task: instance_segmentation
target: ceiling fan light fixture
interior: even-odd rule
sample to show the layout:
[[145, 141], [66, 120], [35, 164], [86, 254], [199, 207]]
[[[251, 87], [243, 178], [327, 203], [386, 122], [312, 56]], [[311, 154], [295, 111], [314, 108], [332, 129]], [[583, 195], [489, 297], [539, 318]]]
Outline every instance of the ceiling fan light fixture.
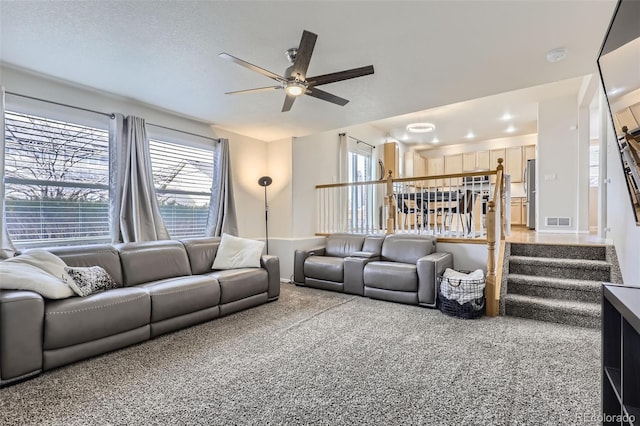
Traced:
[[407, 125], [406, 129], [408, 132], [415, 133], [426, 133], [431, 132], [435, 130], [435, 125], [431, 123], [414, 123]]
[[291, 96], [299, 96], [305, 93], [307, 88], [306, 84], [300, 81], [293, 81], [286, 83], [285, 90], [286, 93]]

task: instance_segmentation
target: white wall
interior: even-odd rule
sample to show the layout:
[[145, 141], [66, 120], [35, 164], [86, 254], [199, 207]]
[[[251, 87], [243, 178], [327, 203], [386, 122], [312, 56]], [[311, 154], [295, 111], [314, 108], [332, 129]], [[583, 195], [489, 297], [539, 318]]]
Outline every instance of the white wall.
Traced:
[[640, 286], [640, 226], [636, 225], [634, 216], [619, 153], [616, 139], [610, 119], [607, 121], [607, 177], [608, 181], [606, 185], [607, 203], [607, 210], [606, 214], [607, 220], [606, 227], [611, 230], [607, 233], [607, 238], [614, 242], [624, 283], [628, 285]]
[[[575, 96], [566, 96], [540, 102], [538, 112], [537, 179], [537, 224], [536, 229], [540, 232], [577, 232], [578, 204], [577, 190], [579, 177], [578, 160], [578, 111], [577, 100]], [[571, 226], [567, 228], [545, 226], [545, 217], [571, 217]]]
[[337, 183], [339, 179], [339, 138], [338, 134], [344, 132], [351, 136], [376, 146], [386, 142], [384, 133], [369, 125], [361, 125], [321, 133], [304, 137], [294, 138], [292, 153], [293, 173], [292, 180], [293, 184], [292, 193], [293, 204], [292, 229], [292, 237], [305, 237], [312, 236], [316, 233], [315, 185], [331, 183]]

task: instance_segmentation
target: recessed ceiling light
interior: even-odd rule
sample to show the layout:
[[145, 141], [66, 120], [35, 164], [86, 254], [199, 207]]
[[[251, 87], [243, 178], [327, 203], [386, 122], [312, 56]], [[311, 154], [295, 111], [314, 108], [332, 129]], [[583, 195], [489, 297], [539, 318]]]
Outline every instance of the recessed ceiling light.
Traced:
[[469, 131], [465, 136], [465, 138], [470, 139], [472, 139], [476, 137], [476, 135], [471, 131]]
[[611, 89], [608, 93], [609, 96], [612, 96], [617, 94], [623, 91], [621, 88], [613, 88], [615, 89]]
[[507, 133], [511, 133], [515, 132], [516, 128], [512, 125], [511, 125], [505, 130]]
[[436, 137], [435, 136], [432, 140], [432, 143], [435, 144], [439, 143], [440, 142], [438, 138]]
[[512, 119], [514, 117], [511, 114], [507, 113], [505, 113], [500, 119], [503, 121], [508, 121]]
[[426, 133], [435, 130], [435, 125], [431, 123], [414, 123], [407, 125], [406, 130], [413, 133]]
[[551, 50], [546, 53], [546, 57], [547, 61], [551, 63], [555, 63], [563, 60], [567, 57], [568, 51], [566, 48], [556, 48]]

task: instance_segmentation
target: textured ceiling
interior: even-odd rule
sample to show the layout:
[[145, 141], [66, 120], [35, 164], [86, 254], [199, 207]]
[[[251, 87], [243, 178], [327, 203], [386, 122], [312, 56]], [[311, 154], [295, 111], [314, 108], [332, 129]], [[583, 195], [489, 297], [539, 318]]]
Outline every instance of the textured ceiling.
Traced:
[[[615, 0], [596, 1], [387, 1], [313, 2], [176, 1], [160, 2], [134, 1], [18, 1], [1, 1], [1, 59], [4, 63], [121, 95], [263, 140], [299, 136], [382, 119], [584, 75], [596, 72], [596, 58], [615, 5]], [[322, 74], [370, 64], [375, 66], [375, 75], [323, 86], [324, 90], [351, 100], [344, 108], [306, 96], [298, 99], [290, 112], [280, 113], [284, 96], [281, 91], [232, 96], [223, 92], [271, 85], [270, 79], [219, 58], [218, 53], [225, 51], [281, 75], [288, 64], [283, 51], [298, 44], [303, 29], [319, 34], [308, 74]], [[545, 60], [546, 51], [561, 46], [570, 50], [567, 60], [552, 65]], [[386, 130], [390, 133], [404, 127], [407, 123], [401, 122]], [[462, 128], [467, 124], [452, 115], [448, 118]]]

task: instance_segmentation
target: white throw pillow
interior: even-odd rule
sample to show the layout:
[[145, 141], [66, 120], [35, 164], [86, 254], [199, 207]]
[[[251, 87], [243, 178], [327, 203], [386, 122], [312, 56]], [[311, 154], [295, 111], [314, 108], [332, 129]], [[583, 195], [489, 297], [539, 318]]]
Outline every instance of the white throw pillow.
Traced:
[[251, 267], [256, 268], [260, 268], [260, 261], [265, 244], [264, 242], [237, 237], [226, 234], [223, 234], [221, 240], [216, 256], [213, 263], [212, 269], [217, 270], [228, 269], [247, 268]]
[[64, 269], [67, 265], [61, 259], [45, 250], [35, 249], [20, 255], [0, 262], [0, 289], [28, 290], [36, 292], [49, 299], [60, 299], [73, 296], [74, 292], [67, 284], [71, 279]]

